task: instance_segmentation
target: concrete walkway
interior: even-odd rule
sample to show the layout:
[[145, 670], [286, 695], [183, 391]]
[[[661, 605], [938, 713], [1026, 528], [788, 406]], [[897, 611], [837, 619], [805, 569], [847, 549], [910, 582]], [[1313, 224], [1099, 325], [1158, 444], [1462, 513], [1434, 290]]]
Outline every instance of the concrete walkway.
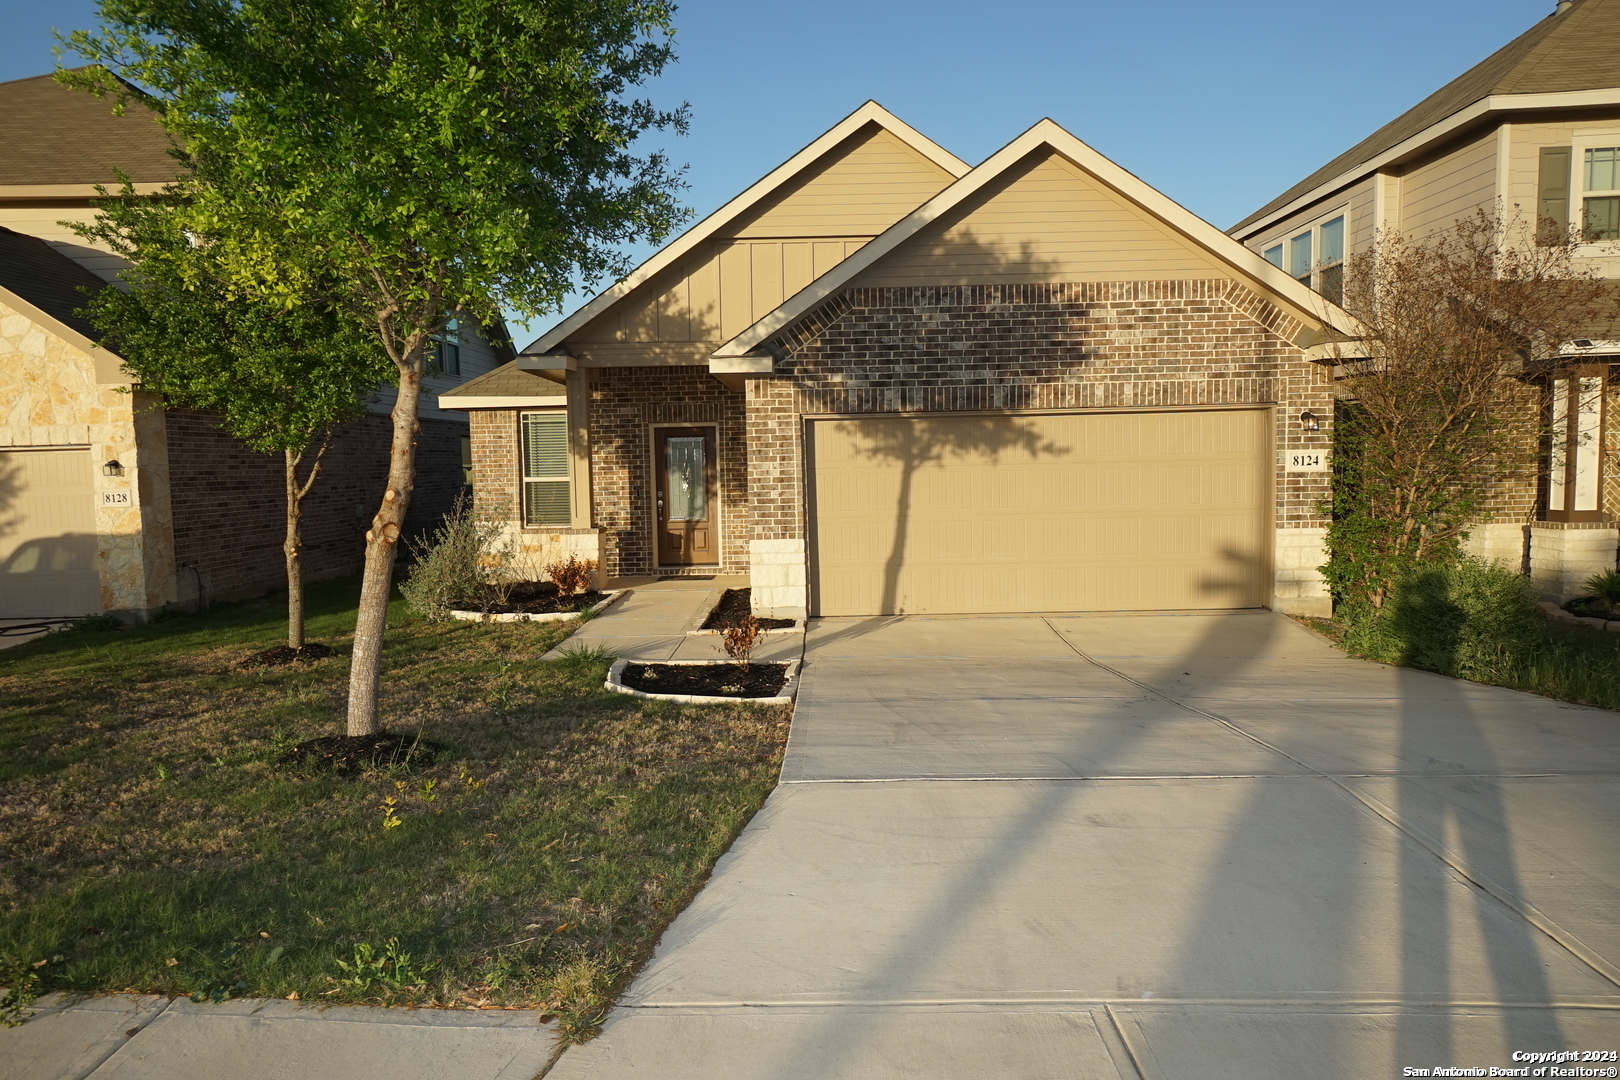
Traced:
[[1406, 1068], [1513, 1066], [1513, 1051], [1620, 1049], [1620, 715], [1350, 659], [1280, 615], [1223, 615], [821, 620], [813, 626], [783, 781], [661, 945], [596, 1042], [564, 1053], [550, 1080], [1057, 1077], [1159, 1080], [1396, 1077]]
[[[718, 634], [689, 635], [699, 628], [726, 589], [748, 587], [748, 578], [719, 576], [708, 578], [627, 579], [609, 583], [609, 589], [625, 589], [628, 593], [545, 656], [546, 660], [579, 648], [601, 648], [619, 658], [642, 661], [726, 659]], [[768, 634], [755, 650], [754, 660], [797, 659], [802, 654], [804, 634]]]

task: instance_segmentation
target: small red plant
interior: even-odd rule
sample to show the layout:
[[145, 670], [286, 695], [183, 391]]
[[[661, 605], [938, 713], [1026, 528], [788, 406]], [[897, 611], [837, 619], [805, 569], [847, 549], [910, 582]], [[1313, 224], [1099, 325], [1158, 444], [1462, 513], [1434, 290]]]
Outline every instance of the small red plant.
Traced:
[[561, 596], [571, 596], [587, 591], [594, 584], [597, 564], [595, 560], [582, 560], [571, 553], [566, 560], [547, 564], [544, 570], [549, 581], [556, 585]]

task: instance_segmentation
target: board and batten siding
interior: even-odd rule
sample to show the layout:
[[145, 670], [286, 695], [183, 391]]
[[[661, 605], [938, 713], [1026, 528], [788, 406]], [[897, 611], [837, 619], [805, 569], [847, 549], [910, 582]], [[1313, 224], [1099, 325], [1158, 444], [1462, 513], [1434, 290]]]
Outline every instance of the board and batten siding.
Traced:
[[1417, 238], [1448, 227], [1480, 207], [1492, 207], [1496, 194], [1495, 176], [1498, 132], [1492, 131], [1486, 136], [1452, 148], [1423, 164], [1404, 170], [1402, 181], [1402, 204], [1400, 227], [1405, 234]]
[[735, 336], [954, 181], [949, 173], [874, 123], [841, 142], [779, 193], [721, 229], [716, 237], [646, 283], [569, 338], [580, 344], [721, 342]]
[[1231, 269], [1055, 152], [1039, 151], [955, 212], [930, 225], [855, 280], [857, 286], [885, 286], [1230, 278]]

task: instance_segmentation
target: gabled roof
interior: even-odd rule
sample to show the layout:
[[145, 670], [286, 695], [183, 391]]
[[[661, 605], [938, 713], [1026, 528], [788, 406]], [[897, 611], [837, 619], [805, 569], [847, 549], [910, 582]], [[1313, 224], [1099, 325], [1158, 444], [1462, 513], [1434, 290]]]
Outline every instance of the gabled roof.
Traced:
[[120, 117], [113, 114], [114, 102], [57, 83], [50, 74], [0, 83], [0, 186], [85, 186], [116, 183], [118, 170], [137, 183], [173, 182], [178, 173], [178, 162], [170, 155], [171, 141], [150, 110], [132, 103]]
[[1572, 7], [1546, 16], [1524, 33], [1232, 227], [1233, 234], [1318, 187], [1362, 165], [1473, 104], [1498, 95], [1550, 94], [1620, 88], [1620, 0], [1576, 0]]
[[711, 354], [717, 371], [755, 351], [917, 234], [1044, 146], [1064, 157], [1240, 273], [1295, 308], [1348, 334], [1354, 325], [1350, 316], [1270, 263], [1082, 142], [1050, 119], [1042, 120], [960, 179]]
[[41, 239], [0, 227], [0, 288], [4, 288], [65, 325], [94, 341], [97, 331], [76, 311], [89, 302], [91, 294], [107, 286], [106, 282]]
[[671, 265], [792, 182], [800, 174], [831, 149], [867, 125], [874, 122], [951, 175], [958, 178], [968, 173], [970, 167], [873, 101], [868, 101], [787, 161], [652, 256], [622, 281], [606, 290], [522, 350], [520, 356], [537, 356], [553, 351], [569, 337], [662, 270]]
[[439, 396], [440, 408], [499, 408], [548, 403], [561, 404], [565, 399], [565, 389], [558, 383], [536, 373], [520, 369], [510, 362], [459, 385]]
[[0, 226], [0, 301], [90, 356], [98, 383], [129, 383], [131, 379], [122, 369], [123, 360], [115, 353], [99, 345], [94, 328], [76, 312], [91, 298], [80, 287], [88, 287], [92, 292], [108, 286], [106, 282], [41, 240]]

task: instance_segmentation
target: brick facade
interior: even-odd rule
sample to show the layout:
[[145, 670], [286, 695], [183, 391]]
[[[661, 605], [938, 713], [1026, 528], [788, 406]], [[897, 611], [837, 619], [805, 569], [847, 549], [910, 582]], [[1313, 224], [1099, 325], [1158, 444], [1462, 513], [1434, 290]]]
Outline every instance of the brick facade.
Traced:
[[[748, 406], [750, 473], [756, 539], [779, 540], [805, 537], [801, 421], [805, 415], [1052, 410], [1109, 407], [1275, 404], [1277, 450], [1329, 449], [1334, 392], [1327, 369], [1304, 362], [1290, 341], [1300, 326], [1248, 289], [1226, 280], [1184, 281], [980, 286], [852, 288], [822, 306], [776, 339], [785, 356], [773, 378], [749, 380]], [[1323, 528], [1318, 506], [1328, 493], [1330, 473], [1285, 473], [1278, 460], [1276, 522], [1278, 528]], [[1307, 409], [1323, 420], [1319, 431], [1304, 431], [1298, 417]]]
[[[166, 420], [175, 553], [181, 602], [197, 600], [199, 582], [207, 600], [258, 594], [284, 585], [285, 490], [283, 457], [253, 452], [216, 426], [212, 413], [175, 409], [167, 411]], [[379, 503], [386, 478], [392, 422], [385, 416], [368, 415], [344, 426], [327, 451], [320, 476], [303, 503], [303, 560], [307, 579], [314, 580], [359, 571], [366, 528]], [[452, 421], [423, 420], [417, 448], [417, 482], [408, 517], [413, 531], [427, 527], [448, 510], [462, 487], [461, 442], [468, 428]]]

